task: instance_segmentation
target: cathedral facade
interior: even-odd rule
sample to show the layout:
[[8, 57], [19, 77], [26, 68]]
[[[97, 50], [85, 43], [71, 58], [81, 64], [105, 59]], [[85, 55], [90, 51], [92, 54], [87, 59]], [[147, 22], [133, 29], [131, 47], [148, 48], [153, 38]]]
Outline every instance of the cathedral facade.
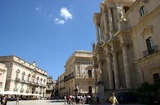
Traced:
[[99, 92], [104, 92], [104, 93], [113, 91], [126, 90], [133, 90], [139, 87], [141, 83], [146, 82], [153, 84], [160, 80], [160, 50], [159, 52], [160, 44], [159, 42], [160, 38], [159, 34], [160, 32], [159, 28], [160, 28], [159, 22], [160, 16], [160, 1], [156, 0], [153, 2], [150, 0], [105, 0], [100, 6], [100, 13], [94, 13], [94, 21], [96, 28], [96, 43], [93, 43], [92, 48], [93, 46], [93, 66], [96, 72], [95, 77], [96, 75], [96, 83], [99, 88]]

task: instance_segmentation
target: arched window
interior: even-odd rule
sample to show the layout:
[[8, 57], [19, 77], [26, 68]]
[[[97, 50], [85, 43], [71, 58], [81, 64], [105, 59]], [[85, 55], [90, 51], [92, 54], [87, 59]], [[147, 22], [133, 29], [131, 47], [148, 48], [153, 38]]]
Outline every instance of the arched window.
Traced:
[[16, 72], [16, 79], [20, 78], [19, 77], [20, 70], [18, 69]]

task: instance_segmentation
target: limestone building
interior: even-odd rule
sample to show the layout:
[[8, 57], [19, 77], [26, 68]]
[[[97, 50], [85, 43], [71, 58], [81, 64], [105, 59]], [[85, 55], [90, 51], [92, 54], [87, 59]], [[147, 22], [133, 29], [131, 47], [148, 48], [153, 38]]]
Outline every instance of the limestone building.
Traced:
[[31, 64], [24, 60], [19, 57], [15, 56], [0, 56], [0, 63], [2, 63], [6, 65], [7, 69], [7, 75], [6, 82], [5, 91], [16, 92], [23, 94], [21, 95], [30, 94], [39, 94], [39, 95], [44, 97], [45, 95], [47, 79], [47, 72], [37, 67], [35, 62]]
[[93, 43], [93, 61], [94, 65], [93, 66], [96, 72], [96, 82], [98, 87], [104, 87], [98, 91], [106, 92], [124, 89], [125, 90], [133, 90], [137, 88], [142, 82], [146, 81], [150, 83], [155, 83], [160, 80], [160, 51], [159, 53], [160, 44], [159, 42], [160, 38], [159, 34], [160, 32], [159, 28], [160, 28], [159, 22], [160, 16], [160, 0], [154, 0], [154, 2], [151, 0], [104, 0], [100, 7], [100, 13], [94, 13], [94, 21], [96, 28], [96, 39], [97, 37], [96, 43]]
[[5, 88], [6, 79], [7, 73], [7, 68], [5, 64], [0, 63], [0, 92], [4, 92]]
[[56, 80], [54, 80], [53, 81], [52, 76], [48, 76], [47, 79], [46, 93], [46, 97], [49, 99], [54, 97], [55, 91], [56, 87], [55, 89], [56, 84]]
[[[75, 51], [70, 57], [67, 61], [65, 67], [65, 72], [59, 77], [58, 81], [59, 81], [58, 83], [60, 90], [59, 90], [62, 96], [69, 94], [74, 95], [78, 93], [82, 94], [87, 93], [85, 94], [89, 93], [93, 95], [95, 94], [95, 89], [94, 74], [94, 70], [92, 66], [92, 52], [81, 50], [79, 51]], [[61, 92], [62, 90], [62, 94]]]
[[63, 97], [66, 93], [65, 92], [65, 84], [64, 86], [65, 83], [64, 79], [65, 73], [65, 71], [63, 74], [59, 76], [57, 82], [58, 84], [57, 85], [58, 95], [63, 98]]

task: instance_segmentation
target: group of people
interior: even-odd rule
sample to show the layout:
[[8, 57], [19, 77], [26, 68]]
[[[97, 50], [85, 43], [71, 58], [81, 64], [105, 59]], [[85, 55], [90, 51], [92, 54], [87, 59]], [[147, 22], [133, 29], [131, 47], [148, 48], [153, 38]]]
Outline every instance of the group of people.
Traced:
[[[89, 94], [87, 96], [86, 94], [82, 95], [78, 94], [78, 95], [73, 96], [75, 95], [68, 95], [64, 96], [64, 104], [72, 104], [70, 105], [77, 104], [92, 104], [93, 103], [100, 104], [98, 93], [95, 98], [91, 97], [93, 96]], [[112, 94], [109, 99], [108, 99], [111, 104], [112, 105], [114, 105], [119, 104], [119, 103], [115, 95], [115, 93], [112, 93]]]
[[64, 103], [67, 104], [89, 104], [93, 103], [93, 100], [92, 95], [88, 94], [87, 95], [85, 94], [82, 95], [80, 94], [76, 95], [68, 95], [64, 96]]

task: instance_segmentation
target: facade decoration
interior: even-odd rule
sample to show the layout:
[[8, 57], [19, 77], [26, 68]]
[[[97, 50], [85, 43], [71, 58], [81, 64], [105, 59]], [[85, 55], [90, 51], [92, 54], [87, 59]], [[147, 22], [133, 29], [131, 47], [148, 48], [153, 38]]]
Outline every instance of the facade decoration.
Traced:
[[[159, 40], [160, 40], [159, 33], [159, 29], [160, 25], [157, 23], [160, 18], [160, 1], [157, 0], [153, 2], [152, 0], [105, 0], [100, 6], [100, 13], [94, 13], [94, 21], [96, 29], [96, 45], [95, 43], [92, 45], [93, 49], [93, 56], [92, 58], [93, 62], [93, 66], [95, 70], [96, 82], [98, 89], [98, 93], [107, 93], [103, 95], [105, 95], [110, 92], [115, 91], [122, 91], [120, 90], [130, 91], [135, 89], [139, 87], [141, 83], [145, 81], [153, 84], [160, 80], [160, 54], [159, 49], [160, 45]], [[99, 84], [99, 70], [103, 71], [102, 72], [102, 79]]]

